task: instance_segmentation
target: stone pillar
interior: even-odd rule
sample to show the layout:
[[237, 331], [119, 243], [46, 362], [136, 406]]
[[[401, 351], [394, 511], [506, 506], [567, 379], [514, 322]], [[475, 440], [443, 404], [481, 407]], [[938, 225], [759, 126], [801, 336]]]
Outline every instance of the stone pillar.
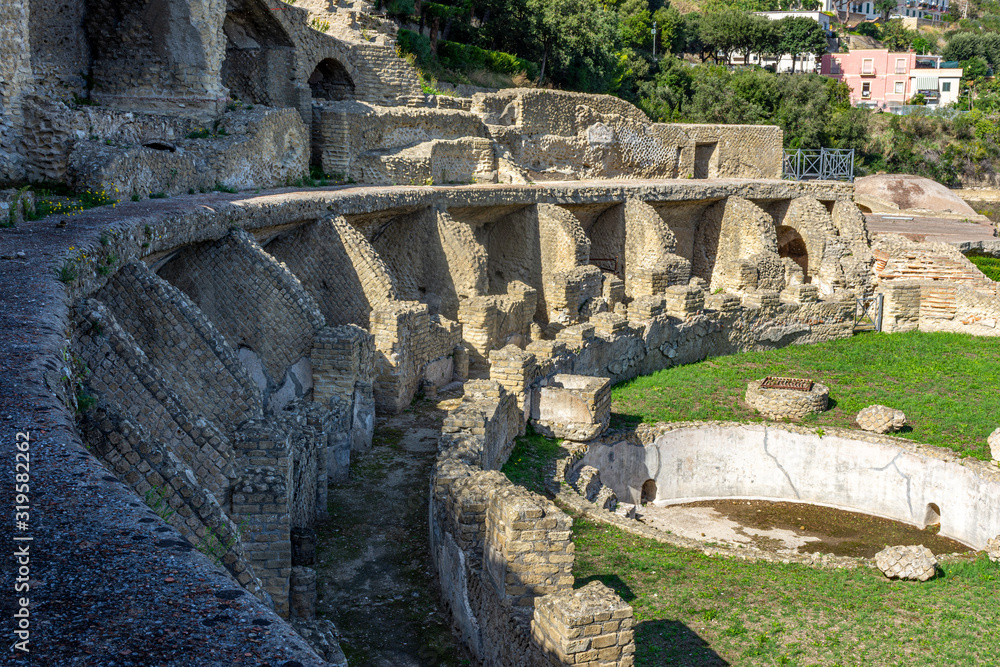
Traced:
[[602, 667], [632, 667], [635, 648], [633, 629], [633, 610], [624, 600], [600, 582], [595, 581], [577, 590], [568, 589], [537, 599], [532, 620], [532, 642], [553, 665], [594, 665]]
[[289, 612], [289, 579], [291, 567], [290, 517], [289, 494], [292, 482], [288, 435], [278, 433], [259, 422], [251, 422], [236, 434], [235, 444], [238, 452], [249, 463], [242, 477], [234, 487], [231, 514], [236, 523], [245, 522], [247, 537], [244, 544], [244, 551], [265, 589], [272, 596], [276, 613], [287, 619]]
[[291, 568], [290, 577], [290, 589], [289, 606], [291, 619], [310, 620], [316, 618], [317, 596], [317, 583], [315, 570], [307, 567], [296, 566]]
[[486, 536], [484, 577], [494, 588], [501, 599], [508, 598], [515, 607], [530, 608], [534, 603], [534, 597], [571, 589], [574, 581], [572, 573], [575, 546], [571, 540], [571, 519], [550, 501], [519, 487], [510, 486], [497, 491], [491, 496], [486, 516]]
[[523, 412], [526, 421], [531, 404], [528, 398], [531, 382], [535, 379], [537, 366], [534, 354], [521, 350], [511, 344], [501, 350], [497, 350], [490, 353], [490, 379], [497, 382], [516, 398], [518, 408]]
[[920, 285], [915, 282], [897, 282], [885, 282], [877, 289], [884, 294], [883, 307], [882, 331], [889, 333], [916, 330], [918, 326], [920, 313], [921, 291]]

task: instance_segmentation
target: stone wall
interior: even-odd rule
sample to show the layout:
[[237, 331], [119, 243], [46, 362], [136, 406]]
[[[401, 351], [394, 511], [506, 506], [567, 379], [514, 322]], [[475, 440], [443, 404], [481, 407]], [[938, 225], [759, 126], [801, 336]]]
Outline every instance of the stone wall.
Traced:
[[267, 243], [266, 250], [294, 274], [317, 303], [329, 325], [354, 324], [367, 328], [372, 310], [382, 309], [398, 298], [393, 278], [385, 264], [365, 238], [342, 217], [337, 216], [300, 227]]
[[23, 104], [25, 96], [30, 93], [32, 86], [30, 51], [29, 4], [25, 2], [5, 2], [0, 8], [0, 182], [20, 180], [23, 176], [23, 149], [20, 138], [24, 128]]
[[210, 115], [217, 113], [225, 106], [226, 98], [220, 77], [223, 49], [222, 24], [226, 9], [226, 0], [187, 0], [183, 2], [102, 0], [88, 0], [83, 26], [91, 51], [92, 64], [90, 70], [93, 83], [92, 97], [103, 105], [134, 110], [165, 112], [172, 115], [189, 115], [198, 111]]
[[[630, 630], [632, 613], [629, 606], [604, 585], [594, 582], [580, 592], [573, 592], [574, 545], [571, 540], [571, 519], [550, 501], [512, 484], [506, 477], [488, 469], [504, 464], [523, 420], [510, 394], [497, 382], [469, 382], [462, 403], [447, 415], [431, 483], [431, 548], [447, 606], [463, 640], [478, 661], [486, 665], [521, 667], [542, 664], [583, 664], [630, 665], [634, 644]], [[587, 609], [600, 600], [598, 613], [580, 610], [583, 595]]]
[[988, 278], [954, 246], [943, 243], [917, 243], [897, 235], [878, 235], [871, 246], [874, 257], [874, 290], [883, 295], [883, 331], [900, 331], [918, 328], [923, 331], [950, 331], [992, 336], [1000, 335], [1000, 287]]
[[[469, 647], [487, 664], [512, 665], [585, 658], [613, 649], [612, 664], [629, 664], [630, 638], [571, 611], [581, 604], [569, 590], [572, 556], [568, 518], [546, 500], [516, 488], [498, 474], [544, 387], [567, 382], [560, 374], [591, 376], [614, 382], [711, 355], [839, 338], [852, 332], [853, 297], [820, 295], [812, 284], [706, 294], [707, 283], [697, 278], [672, 286], [649, 281], [647, 293], [626, 295], [624, 280], [589, 264], [596, 219], [621, 241], [626, 265], [655, 263], [677, 249], [661, 203], [672, 201], [705, 207], [717, 196], [744, 202], [751, 215], [732, 218], [748, 237], [769, 219], [761, 206], [813, 190], [778, 182], [748, 184], [573, 187], [315, 191], [190, 207], [189, 213], [131, 216], [71, 259], [79, 277], [70, 284], [80, 301], [73, 350], [91, 372], [82, 387], [99, 401], [102, 424], [148, 435], [134, 441], [142, 457], [153, 440], [173, 466], [158, 473], [173, 489], [190, 488], [194, 498], [219, 498], [223, 514], [201, 519], [206, 535], [237, 529], [239, 548], [224, 567], [239, 579], [234, 563], [243, 562], [280, 613], [291, 613], [294, 562], [291, 541], [324, 515], [326, 485], [346, 480], [352, 452], [369, 447], [376, 409], [399, 411], [418, 391], [466, 378], [468, 367], [485, 380], [466, 381], [464, 401], [444, 420], [432, 502], [434, 554], [450, 607]], [[86, 434], [108, 466], [138, 488], [151, 471], [100, 428], [88, 427]], [[366, 303], [368, 322], [330, 326], [320, 310]], [[182, 532], [193, 545], [204, 539], [194, 519]], [[354, 270], [358, 281], [323, 285], [325, 279]], [[520, 278], [541, 282], [548, 304], [539, 309], [537, 289]], [[608, 397], [599, 391], [586, 399], [595, 413]], [[545, 321], [558, 304], [567, 317]], [[224, 386], [206, 388], [213, 370]], [[573, 643], [588, 631], [600, 640]], [[546, 598], [555, 605], [535, 613]], [[455, 307], [458, 322], [442, 312]]]
[[262, 417], [262, 406], [260, 393], [240, 361], [206, 317], [188, 297], [152, 272], [142, 262], [132, 262], [118, 271], [96, 297], [106, 304], [117, 320], [133, 339], [139, 343], [151, 363], [164, 372], [164, 381], [175, 390], [188, 410], [200, 412], [214, 421], [232, 429], [251, 419]]
[[270, 409], [281, 409], [274, 403], [305, 395], [311, 385], [311, 371], [306, 369], [315, 334], [326, 324], [317, 304], [288, 269], [278, 263], [260, 247], [251, 235], [245, 232], [235, 231], [216, 242], [186, 249], [159, 270], [159, 274], [189, 296], [240, 353], [240, 358], [263, 394]]

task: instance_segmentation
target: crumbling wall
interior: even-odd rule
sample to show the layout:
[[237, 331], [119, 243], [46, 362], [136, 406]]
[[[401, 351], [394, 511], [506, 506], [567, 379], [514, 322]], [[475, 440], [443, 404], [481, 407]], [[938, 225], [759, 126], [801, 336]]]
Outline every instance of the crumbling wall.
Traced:
[[875, 291], [884, 295], [883, 314], [883, 331], [897, 331], [918, 328], [923, 331], [951, 331], [993, 336], [1000, 335], [1000, 288], [988, 278], [954, 246], [944, 243], [917, 243], [898, 235], [885, 234], [874, 237], [872, 248], [874, 260]]
[[317, 303], [329, 325], [356, 324], [367, 328], [372, 310], [380, 309], [398, 298], [395, 285], [387, 267], [366, 239], [341, 216], [333, 216], [311, 224], [301, 226], [269, 242], [265, 249], [294, 274]]
[[119, 198], [132, 194], [144, 197], [152, 193], [173, 195], [224, 188], [243, 189], [284, 185], [291, 179], [300, 177], [308, 168], [308, 133], [295, 111], [258, 108], [248, 111], [238, 111], [227, 114], [213, 124], [215, 135], [194, 139], [187, 133], [181, 139], [151, 138], [140, 144], [123, 141], [100, 140], [99, 135], [89, 134], [87, 140], [76, 141], [69, 157], [66, 176], [76, 189], [108, 192]]
[[574, 545], [571, 540], [571, 519], [550, 501], [512, 484], [504, 475], [483, 468], [500, 467], [509, 455], [512, 441], [519, 429], [522, 417], [507, 392], [497, 382], [469, 382], [464, 400], [445, 419], [438, 460], [432, 473], [430, 518], [431, 548], [447, 605], [464, 643], [484, 665], [522, 667], [540, 664], [575, 664], [583, 660], [601, 660], [601, 665], [630, 665], [635, 642], [631, 638], [631, 608], [601, 583], [590, 584], [585, 595], [597, 598], [610, 607], [601, 622], [615, 622], [614, 641], [609, 643], [611, 625], [593, 628], [600, 632], [584, 635], [583, 625], [596, 623], [593, 611], [587, 619], [579, 610], [581, 596], [573, 592]]
[[777, 240], [774, 222], [768, 214], [750, 201], [737, 197], [730, 197], [707, 209], [697, 231], [692, 264], [692, 274], [708, 282], [711, 290], [724, 289], [743, 291], [750, 289], [782, 290], [784, 283], [784, 266], [778, 255]]
[[226, 0], [188, 0], [182, 3], [163, 0], [88, 0], [84, 24], [93, 62], [91, 73], [93, 83], [92, 98], [107, 106], [185, 116], [217, 113], [224, 108], [226, 97], [220, 75], [225, 43], [222, 25], [226, 10]]
[[190, 297], [234, 347], [238, 348], [241, 360], [264, 395], [267, 407], [274, 411], [293, 398], [305, 396], [311, 387], [311, 372], [308, 361], [315, 333], [326, 324], [316, 303], [291, 272], [268, 255], [247, 232], [235, 230], [216, 242], [186, 248], [159, 270], [159, 274]]
[[34, 95], [52, 100], [71, 102], [76, 98], [88, 98], [90, 84], [85, 79], [92, 52], [82, 28], [91, 4], [83, 0], [22, 0], [4, 3], [11, 6], [24, 5], [25, 12], [30, 12], [30, 45], [20, 57], [30, 58], [34, 82]]
[[22, 180], [24, 151], [22, 136], [24, 129], [23, 100], [31, 90], [32, 78], [30, 54], [29, 2], [5, 2], [0, 7], [0, 79], [3, 83], [0, 88], [0, 182]]
[[[449, 140], [487, 138], [486, 127], [476, 115], [460, 110], [376, 106], [356, 101], [318, 101], [313, 104], [313, 153], [326, 173], [341, 173], [365, 183], [425, 183], [428, 177], [436, 182], [458, 181], [466, 173], [471, 174], [482, 170], [461, 165], [454, 159], [449, 160], [443, 151]], [[493, 163], [493, 148], [487, 140], [484, 147], [488, 152], [487, 161]], [[438, 153], [434, 155], [432, 150], [436, 145]]]
[[117, 477], [125, 482], [161, 516], [184, 536], [194, 548], [198, 548], [229, 572], [241, 586], [269, 606], [273, 603], [244, 552], [241, 530], [228, 516], [216, 496], [198, 483], [192, 470], [172, 453], [167, 445], [151, 435], [147, 429], [128, 415], [102, 402], [95, 409], [84, 413], [80, 423], [81, 436], [91, 449]]
[[82, 307], [81, 316], [86, 323], [75, 332], [73, 348], [81, 363], [86, 364], [86, 390], [89, 396], [102, 399], [120, 413], [129, 414], [193, 470], [196, 480], [217, 497], [226, 498], [235, 474], [232, 445], [228, 438], [198, 413], [187, 409], [174, 390], [164, 379], [142, 350], [105, 307], [91, 299]]
[[400, 298], [406, 300], [417, 300], [427, 304], [431, 314], [442, 314], [451, 319], [456, 319], [460, 300], [487, 294], [488, 288], [488, 262], [486, 250], [476, 238], [470, 225], [457, 221], [444, 209], [424, 209], [415, 213], [399, 216], [368, 228], [366, 232], [372, 245], [384, 260], [395, 280]]
[[778, 126], [742, 125], [654, 124], [653, 133], [664, 138], [669, 137], [680, 146], [677, 176], [681, 178], [754, 178], [781, 179], [783, 163], [783, 132]]

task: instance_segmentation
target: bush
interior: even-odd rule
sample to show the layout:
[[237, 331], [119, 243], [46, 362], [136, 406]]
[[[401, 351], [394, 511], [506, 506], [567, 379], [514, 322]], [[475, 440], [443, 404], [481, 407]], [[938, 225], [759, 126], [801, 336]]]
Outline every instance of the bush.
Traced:
[[457, 71], [469, 71], [479, 69], [483, 69], [512, 76], [520, 72], [526, 72], [530, 79], [537, 78], [539, 68], [536, 64], [508, 53], [483, 49], [475, 46], [446, 41], [438, 41], [438, 60], [444, 67]]

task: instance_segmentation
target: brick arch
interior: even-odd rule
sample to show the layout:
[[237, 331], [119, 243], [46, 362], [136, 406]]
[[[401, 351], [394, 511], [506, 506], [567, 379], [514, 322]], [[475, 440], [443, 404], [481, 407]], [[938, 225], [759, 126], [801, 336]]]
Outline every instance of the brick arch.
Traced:
[[259, 0], [230, 0], [223, 27], [226, 40], [225, 57], [221, 72], [222, 82], [230, 90], [230, 94], [244, 102], [279, 107], [298, 107], [298, 94], [294, 83], [288, 74], [296, 68], [296, 49], [292, 37], [268, 6]]
[[340, 61], [334, 58], [326, 58], [318, 63], [310, 76], [308, 81], [312, 94], [312, 98], [336, 101], [351, 100], [355, 99], [355, 83], [347, 69]]
[[[224, 98], [219, 79], [221, 47], [218, 24], [193, 14], [191, 3], [184, 0], [86, 0], [84, 28], [91, 56], [92, 98], [104, 105], [136, 110], [187, 114], [203, 110], [217, 111]], [[219, 4], [219, 0], [209, 0], [209, 4]]]

